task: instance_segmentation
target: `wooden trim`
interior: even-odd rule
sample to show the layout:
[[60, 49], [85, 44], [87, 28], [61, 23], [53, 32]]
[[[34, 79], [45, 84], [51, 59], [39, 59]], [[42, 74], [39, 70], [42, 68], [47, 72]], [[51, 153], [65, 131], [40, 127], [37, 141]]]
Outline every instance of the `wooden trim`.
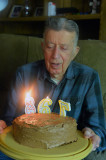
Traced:
[[[38, 16], [34, 17], [25, 17], [11, 18], [0, 18], [0, 22], [12, 22], [10, 21], [19, 22], [34, 21], [44, 21], [49, 17], [47, 16]], [[82, 20], [86, 19], [84, 20], [91, 19], [100, 19], [101, 15], [99, 14], [93, 14], [89, 15], [91, 14], [85, 15], [71, 15], [67, 14], [66, 16], [63, 16], [69, 19], [78, 20]]]

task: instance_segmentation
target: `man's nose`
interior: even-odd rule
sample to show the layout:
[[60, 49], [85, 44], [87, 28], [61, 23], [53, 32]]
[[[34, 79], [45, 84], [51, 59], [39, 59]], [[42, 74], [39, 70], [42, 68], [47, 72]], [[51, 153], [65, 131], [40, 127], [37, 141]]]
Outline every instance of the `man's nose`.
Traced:
[[56, 46], [53, 51], [53, 56], [52, 54], [53, 58], [59, 58], [60, 56], [60, 50], [58, 46]]

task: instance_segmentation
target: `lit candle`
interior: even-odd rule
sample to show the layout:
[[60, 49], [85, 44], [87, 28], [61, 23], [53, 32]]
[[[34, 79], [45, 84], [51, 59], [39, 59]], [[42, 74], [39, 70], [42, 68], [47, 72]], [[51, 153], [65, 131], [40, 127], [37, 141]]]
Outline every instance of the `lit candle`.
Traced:
[[25, 113], [27, 114], [36, 113], [36, 109], [34, 105], [35, 103], [35, 102], [33, 98], [33, 97], [30, 96], [30, 92], [29, 91], [26, 95], [25, 102]]
[[38, 113], [51, 113], [51, 111], [49, 105], [53, 104], [52, 103], [52, 100], [51, 99], [47, 97], [47, 98], [41, 100], [38, 105]]
[[71, 111], [71, 108], [70, 103], [64, 102], [63, 100], [59, 100], [60, 112], [61, 117], [62, 116], [66, 116], [66, 111]]

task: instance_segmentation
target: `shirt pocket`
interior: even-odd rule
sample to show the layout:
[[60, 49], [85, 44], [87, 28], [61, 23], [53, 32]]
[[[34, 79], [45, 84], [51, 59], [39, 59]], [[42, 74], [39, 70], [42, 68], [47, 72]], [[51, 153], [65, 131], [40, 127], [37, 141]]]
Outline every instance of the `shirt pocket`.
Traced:
[[79, 97], [69, 97], [71, 98], [67, 98], [63, 100], [63, 101], [67, 102], [71, 104], [72, 107], [73, 105], [73, 107], [80, 104], [81, 102], [81, 98]]

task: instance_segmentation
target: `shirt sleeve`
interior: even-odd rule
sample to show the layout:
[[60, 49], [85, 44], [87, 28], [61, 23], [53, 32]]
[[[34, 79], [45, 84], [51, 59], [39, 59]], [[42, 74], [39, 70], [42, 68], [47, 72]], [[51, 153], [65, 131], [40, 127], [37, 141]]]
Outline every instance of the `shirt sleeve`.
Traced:
[[99, 76], [97, 72], [94, 72], [91, 79], [91, 84], [88, 91], [86, 95], [85, 102], [86, 111], [85, 115], [87, 115], [87, 117], [85, 121], [85, 123], [86, 127], [90, 127], [101, 139], [100, 147], [97, 149], [104, 148], [106, 149], [106, 125], [104, 112], [103, 105], [102, 95]]
[[11, 125], [14, 118], [20, 115], [23, 109], [24, 103], [24, 89], [22, 83], [23, 83], [22, 76], [18, 70], [17, 71], [14, 76], [13, 81], [12, 81], [10, 89], [8, 93], [7, 100], [5, 104], [5, 109], [4, 113], [1, 118], [2, 119], [8, 124], [6, 125]]

